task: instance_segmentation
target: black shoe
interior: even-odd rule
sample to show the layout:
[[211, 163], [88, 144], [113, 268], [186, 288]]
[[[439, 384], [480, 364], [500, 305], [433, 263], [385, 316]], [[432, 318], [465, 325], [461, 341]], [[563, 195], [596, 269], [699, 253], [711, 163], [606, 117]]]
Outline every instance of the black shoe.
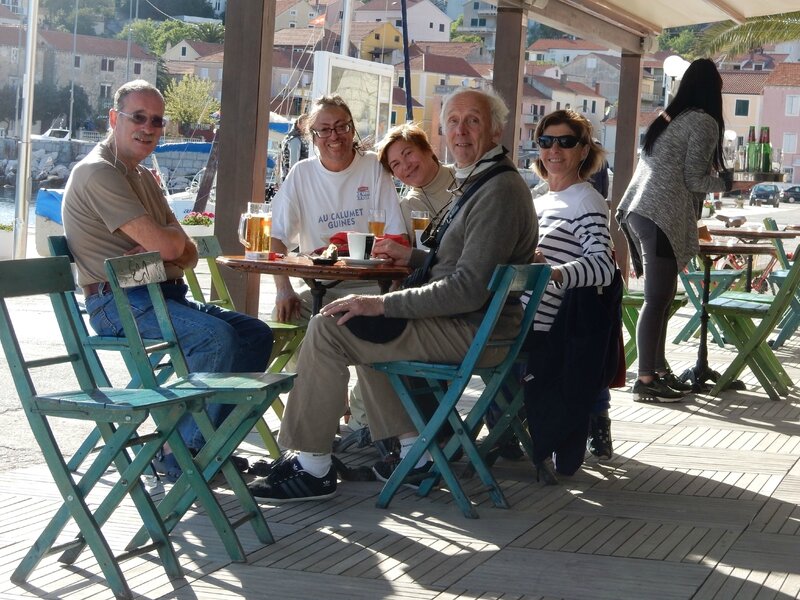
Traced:
[[155, 470], [159, 477], [170, 483], [174, 483], [182, 476], [182, 470], [174, 456], [171, 452], [164, 453], [163, 449], [157, 453], [152, 462], [153, 469]]
[[508, 439], [499, 446], [499, 456], [507, 460], [518, 461], [524, 457], [524, 452], [520, 446], [518, 439], [515, 435], [511, 435]]
[[681, 401], [684, 394], [671, 388], [659, 378], [657, 378], [646, 384], [640, 380], [636, 381], [632, 389], [634, 396], [634, 401], [644, 403], [673, 403]]
[[672, 389], [685, 394], [689, 393], [693, 391], [693, 387], [691, 383], [681, 381], [672, 371], [668, 371], [663, 375], [659, 376], [659, 379]]
[[590, 420], [590, 433], [587, 442], [587, 448], [591, 454], [599, 459], [610, 460], [613, 456], [613, 444], [611, 436], [611, 421], [609, 417], [598, 415], [591, 415]]
[[248, 472], [249, 474], [261, 477], [268, 475], [271, 471], [275, 461], [269, 461], [265, 459], [259, 459], [250, 465]]
[[[229, 458], [231, 462], [239, 473], [244, 474], [248, 472], [249, 468], [249, 462], [247, 458], [234, 455], [231, 455]], [[189, 448], [189, 451], [194, 458], [200, 451], [199, 449]]]
[[558, 485], [559, 481], [554, 469], [553, 463], [551, 458], [548, 458], [540, 462], [534, 464], [536, 472], [536, 482], [542, 481], [546, 485]]
[[333, 497], [336, 492], [337, 481], [335, 467], [331, 465], [326, 475], [320, 478], [314, 476], [303, 470], [295, 454], [287, 453], [278, 460], [274, 462], [270, 474], [256, 479], [247, 486], [258, 501], [273, 504], [327, 499]]
[[[389, 479], [401, 460], [399, 454], [395, 453], [389, 453], [383, 460], [378, 462], [373, 465], [372, 469], [378, 479], [385, 482]], [[433, 461], [428, 461], [422, 466], [413, 468], [403, 481], [404, 486], [415, 490], [419, 488], [421, 481], [425, 478], [433, 465]]]

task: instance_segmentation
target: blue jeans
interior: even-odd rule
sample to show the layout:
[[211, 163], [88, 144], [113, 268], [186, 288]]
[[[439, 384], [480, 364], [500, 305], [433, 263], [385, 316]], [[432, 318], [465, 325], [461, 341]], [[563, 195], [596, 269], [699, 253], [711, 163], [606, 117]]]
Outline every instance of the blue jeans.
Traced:
[[[256, 318], [209, 304], [203, 304], [186, 298], [187, 285], [163, 284], [162, 288], [173, 325], [190, 372], [255, 372], [262, 373], [266, 370], [273, 343], [273, 334], [267, 324]], [[98, 335], [120, 337], [124, 335], [113, 295], [99, 293], [86, 298], [85, 302], [91, 325]], [[146, 287], [129, 289], [128, 295], [142, 337], [156, 339], [162, 337]], [[199, 450], [205, 442], [193, 418], [188, 414], [179, 422], [178, 431], [189, 448]], [[233, 409], [233, 405], [211, 404], [206, 408], [213, 425], [218, 426]]]

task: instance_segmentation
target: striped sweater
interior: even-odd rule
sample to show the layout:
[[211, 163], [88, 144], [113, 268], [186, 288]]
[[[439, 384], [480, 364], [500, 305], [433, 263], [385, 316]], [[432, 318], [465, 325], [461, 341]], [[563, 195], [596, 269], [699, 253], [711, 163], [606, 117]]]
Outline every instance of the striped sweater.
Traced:
[[549, 263], [563, 274], [563, 283], [549, 285], [540, 303], [532, 328], [537, 331], [548, 331], [553, 323], [566, 289], [580, 287], [610, 285], [614, 274], [615, 266], [611, 251], [611, 240], [608, 224], [608, 208], [605, 200], [590, 184], [586, 182], [575, 184], [560, 192], [551, 191], [535, 200], [534, 205], [539, 221], [539, 248]]

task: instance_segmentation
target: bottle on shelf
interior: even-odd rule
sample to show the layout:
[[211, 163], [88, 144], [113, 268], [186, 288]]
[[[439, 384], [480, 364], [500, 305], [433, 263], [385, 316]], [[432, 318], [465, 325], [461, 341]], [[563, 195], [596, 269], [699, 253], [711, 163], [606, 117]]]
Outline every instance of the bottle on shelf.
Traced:
[[772, 172], [772, 149], [770, 141], [769, 127], [761, 127], [759, 145], [760, 161], [758, 170], [761, 172]]
[[749, 129], [748, 135], [747, 148], [746, 146], [747, 157], [746, 170], [751, 173], [758, 171], [758, 146], [755, 135], [755, 126], [751, 125]]

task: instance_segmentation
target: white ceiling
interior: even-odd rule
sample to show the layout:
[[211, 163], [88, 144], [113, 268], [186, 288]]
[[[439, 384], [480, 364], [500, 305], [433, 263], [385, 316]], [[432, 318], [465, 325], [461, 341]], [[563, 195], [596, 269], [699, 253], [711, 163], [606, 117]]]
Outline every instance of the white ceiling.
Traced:
[[800, 8], [799, 0], [497, 0], [498, 7], [524, 8], [529, 17], [585, 39], [602, 41], [625, 50], [634, 51], [649, 50], [647, 38], [658, 34], [662, 29], [679, 26], [728, 20], [740, 22], [746, 18], [795, 11]]

